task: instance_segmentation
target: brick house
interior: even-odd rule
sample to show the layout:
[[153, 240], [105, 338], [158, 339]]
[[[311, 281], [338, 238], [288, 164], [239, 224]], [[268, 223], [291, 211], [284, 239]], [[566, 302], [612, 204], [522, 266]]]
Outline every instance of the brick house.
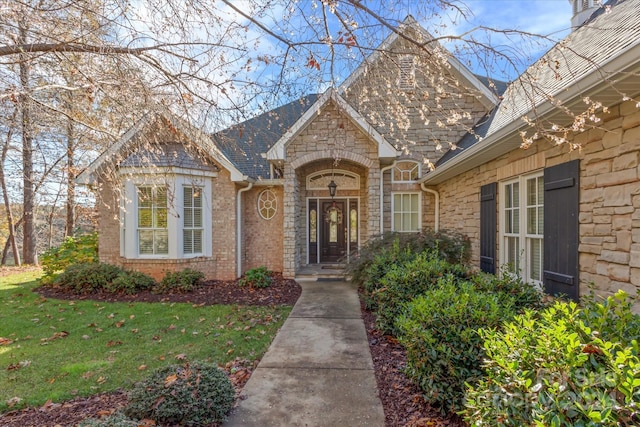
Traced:
[[[334, 264], [354, 254], [365, 241], [385, 231], [409, 232], [438, 227], [459, 230], [471, 237], [473, 261], [485, 271], [495, 271], [502, 263], [516, 266], [527, 280], [576, 297], [581, 287], [593, 281], [602, 292], [640, 287], [640, 186], [638, 160], [640, 145], [640, 111], [633, 101], [622, 102], [621, 89], [629, 98], [639, 94], [640, 4], [635, 0], [616, 1], [607, 15], [590, 1], [574, 1], [574, 26], [596, 11], [588, 24], [575, 29], [562, 44], [544, 56], [561, 64], [553, 72], [540, 61], [528, 70], [546, 90], [571, 109], [587, 95], [609, 107], [599, 128], [568, 137], [583, 148], [575, 150], [540, 140], [526, 150], [521, 149], [522, 116], [535, 112], [543, 120], [562, 120], [547, 99], [525, 95], [521, 78], [509, 86], [502, 97], [503, 85], [475, 75], [439, 46], [430, 48], [442, 57], [437, 85], [433, 80], [433, 65], [421, 64], [414, 46], [394, 33], [339, 87], [295, 101], [211, 136], [176, 118], [152, 114], [130, 130], [81, 174], [79, 181], [97, 188], [100, 223], [100, 260], [160, 276], [166, 271], [191, 267], [203, 271], [209, 278], [232, 279], [261, 264], [292, 278], [307, 265]], [[429, 39], [429, 34], [409, 16], [401, 28], [415, 38]], [[387, 114], [399, 104], [406, 106], [404, 115]], [[461, 112], [459, 119], [447, 124], [445, 116]], [[423, 165], [425, 158], [438, 165], [433, 172]], [[329, 183], [337, 184], [336, 196], [330, 196]], [[392, 82], [391, 92], [380, 88]]]

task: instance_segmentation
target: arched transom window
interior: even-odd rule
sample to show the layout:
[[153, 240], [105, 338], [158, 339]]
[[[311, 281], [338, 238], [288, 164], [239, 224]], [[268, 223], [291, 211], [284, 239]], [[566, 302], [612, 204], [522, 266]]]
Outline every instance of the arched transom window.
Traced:
[[335, 182], [340, 190], [358, 190], [360, 187], [359, 177], [357, 174], [343, 170], [326, 170], [314, 173], [308, 176], [306, 186], [306, 190], [327, 190], [327, 187], [332, 180]]
[[418, 180], [420, 176], [420, 163], [416, 161], [407, 160], [397, 162], [393, 170], [392, 181], [395, 182], [413, 182]]

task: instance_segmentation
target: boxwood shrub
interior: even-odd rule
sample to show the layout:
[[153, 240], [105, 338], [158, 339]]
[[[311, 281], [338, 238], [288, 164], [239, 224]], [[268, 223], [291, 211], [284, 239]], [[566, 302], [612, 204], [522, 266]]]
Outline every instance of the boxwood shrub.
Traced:
[[159, 284], [154, 287], [154, 292], [159, 293], [170, 293], [174, 292], [181, 293], [193, 291], [194, 287], [205, 277], [202, 272], [189, 268], [176, 272], [167, 272]]
[[574, 304], [560, 301], [539, 312], [529, 310], [510, 321], [500, 330], [485, 328], [480, 331], [486, 354], [485, 377], [474, 384], [470, 384], [463, 417], [473, 426], [640, 426], [640, 365], [638, 339], [640, 335], [640, 317], [631, 312], [631, 299], [622, 291], [602, 302], [598, 302], [592, 298], [585, 301], [583, 309]]
[[137, 419], [152, 419], [159, 425], [196, 426], [204, 426], [224, 421], [228, 412], [233, 405], [235, 392], [230, 380], [224, 372], [213, 364], [201, 362], [194, 362], [186, 365], [171, 365], [158, 369], [145, 381], [138, 383], [129, 394], [129, 402], [124, 412], [129, 417]]
[[511, 296], [500, 293], [488, 293], [477, 290], [472, 283], [462, 281], [450, 274], [439, 279], [437, 284], [407, 304], [405, 312], [397, 319], [396, 326], [400, 332], [400, 340], [407, 350], [407, 375], [423, 390], [426, 401], [441, 409], [443, 413], [459, 411], [463, 406], [465, 383], [475, 384], [483, 376], [482, 361], [484, 356], [482, 338], [476, 331], [482, 327], [492, 328], [497, 327], [504, 321], [512, 318], [515, 314], [514, 300]]
[[126, 273], [119, 267], [105, 263], [93, 262], [91, 263], [83, 263], [73, 264], [67, 267], [66, 270], [56, 277], [53, 282], [53, 285], [66, 289], [77, 294], [86, 294], [100, 291], [108, 288], [111, 282], [115, 280], [120, 275]]

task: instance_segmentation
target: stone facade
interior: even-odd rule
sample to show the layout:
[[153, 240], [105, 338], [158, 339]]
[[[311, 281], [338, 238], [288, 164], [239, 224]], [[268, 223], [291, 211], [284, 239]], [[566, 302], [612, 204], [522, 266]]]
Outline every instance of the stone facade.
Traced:
[[[437, 188], [441, 196], [441, 226], [461, 231], [471, 238], [473, 263], [479, 265], [480, 187], [491, 182], [497, 182], [576, 159], [580, 160], [579, 268], [581, 293], [587, 293], [589, 284], [594, 284], [600, 294], [610, 295], [620, 288], [634, 295], [640, 286], [640, 111], [634, 102], [625, 102], [609, 109], [609, 113], [603, 115], [601, 129], [594, 129], [572, 136], [572, 142], [582, 145], [580, 150], [569, 151], [567, 144], [556, 146], [544, 141], [539, 141], [526, 150], [517, 149], [503, 156], [440, 184]], [[503, 202], [498, 194], [498, 213]]]

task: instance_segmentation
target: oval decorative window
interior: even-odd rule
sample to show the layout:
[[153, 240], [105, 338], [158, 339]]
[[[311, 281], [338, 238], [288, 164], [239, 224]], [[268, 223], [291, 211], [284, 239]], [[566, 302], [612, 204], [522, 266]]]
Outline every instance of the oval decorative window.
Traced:
[[277, 211], [277, 197], [274, 192], [270, 189], [266, 189], [259, 194], [258, 199], [258, 211], [260, 215], [263, 219], [268, 220], [272, 219], [275, 215]]

